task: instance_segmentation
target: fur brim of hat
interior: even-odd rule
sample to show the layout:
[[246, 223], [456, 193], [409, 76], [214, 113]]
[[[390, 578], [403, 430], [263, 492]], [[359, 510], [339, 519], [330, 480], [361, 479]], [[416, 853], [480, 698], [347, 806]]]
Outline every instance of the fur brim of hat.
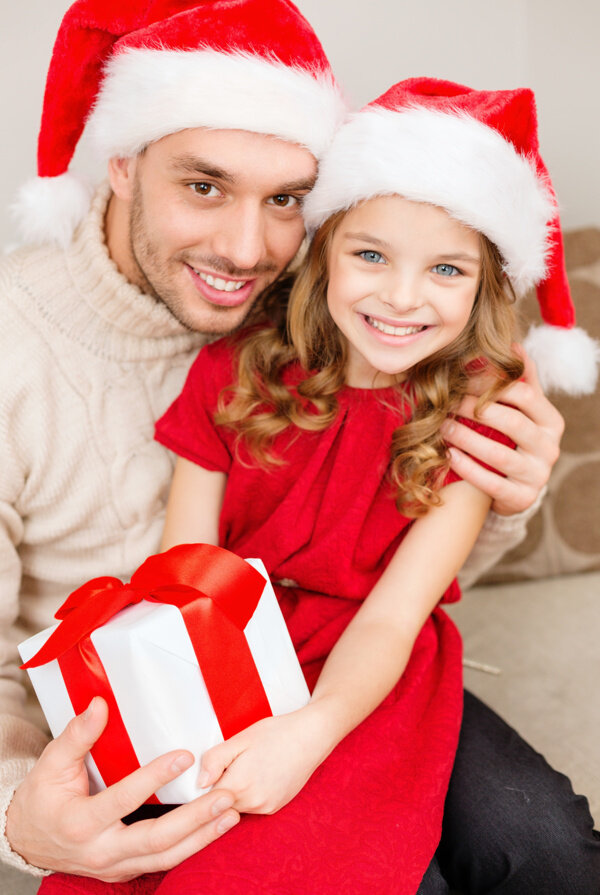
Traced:
[[304, 203], [304, 216], [308, 231], [313, 231], [336, 211], [350, 208], [363, 200], [380, 195], [397, 194], [414, 201], [431, 203], [447, 210], [454, 218], [483, 233], [498, 247], [504, 259], [505, 270], [518, 294], [522, 294], [544, 277], [549, 246], [547, 224], [557, 215], [556, 203], [552, 192], [540, 177], [531, 161], [517, 152], [498, 132], [463, 112], [449, 113], [416, 107], [400, 112], [373, 106], [355, 115], [339, 132], [321, 165], [317, 184]]
[[91, 144], [103, 158], [134, 155], [147, 145], [169, 134], [188, 128], [236, 129], [274, 136], [304, 146], [317, 158], [323, 154], [346, 113], [346, 107], [338, 86], [328, 74], [321, 75], [249, 54], [216, 52], [212, 50], [167, 50], [142, 48], [123, 50], [109, 61], [100, 93], [87, 125]]

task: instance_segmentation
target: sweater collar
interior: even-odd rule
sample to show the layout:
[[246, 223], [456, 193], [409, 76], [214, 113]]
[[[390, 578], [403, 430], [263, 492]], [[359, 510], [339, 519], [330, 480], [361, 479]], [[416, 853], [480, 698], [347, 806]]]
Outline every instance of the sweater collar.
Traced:
[[202, 334], [192, 332], [179, 322], [162, 302], [144, 293], [121, 273], [109, 255], [104, 232], [104, 218], [111, 192], [110, 186], [106, 183], [100, 186], [96, 192], [88, 215], [79, 227], [71, 244], [67, 250], [67, 264], [76, 289], [84, 303], [108, 325], [137, 340], [154, 339], [173, 341], [173, 350], [184, 350], [207, 341]]

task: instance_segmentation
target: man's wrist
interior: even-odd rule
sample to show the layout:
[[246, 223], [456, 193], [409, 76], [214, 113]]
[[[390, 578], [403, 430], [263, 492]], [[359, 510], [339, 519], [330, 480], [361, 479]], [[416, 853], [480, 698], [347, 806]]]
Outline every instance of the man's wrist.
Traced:
[[525, 525], [538, 511], [546, 495], [548, 488], [546, 484], [538, 494], [536, 498], [530, 506], [519, 512], [508, 514], [499, 513], [490, 508], [485, 524], [484, 529], [497, 531], [510, 530], [518, 526]]
[[52, 871], [41, 868], [28, 862], [13, 846], [8, 836], [7, 827], [9, 810], [13, 799], [19, 785], [0, 789], [0, 861], [6, 864], [24, 872], [31, 876], [41, 878], [49, 875]]

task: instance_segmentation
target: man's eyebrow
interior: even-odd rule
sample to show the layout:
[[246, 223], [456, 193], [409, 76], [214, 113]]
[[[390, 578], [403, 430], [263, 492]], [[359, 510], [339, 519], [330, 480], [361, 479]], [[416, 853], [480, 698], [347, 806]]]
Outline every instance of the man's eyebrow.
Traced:
[[[194, 155], [178, 155], [170, 158], [170, 165], [175, 169], [185, 175], [195, 177], [209, 177], [234, 184], [236, 180], [235, 176], [226, 170], [218, 167], [212, 162]], [[276, 188], [274, 195], [284, 194], [292, 192], [309, 192], [315, 184], [316, 176], [284, 183]]]
[[170, 164], [173, 168], [189, 176], [208, 176], [217, 179], [223, 180], [230, 183], [235, 183], [235, 178], [229, 172], [221, 168], [217, 167], [214, 163], [196, 156], [188, 155], [171, 156]]
[[316, 176], [295, 181], [291, 181], [283, 184], [277, 189], [275, 195], [293, 192], [307, 192], [313, 189], [316, 180]]
[[392, 248], [391, 244], [374, 236], [366, 232], [346, 232], [343, 237], [347, 239], [352, 239], [357, 241], [368, 242], [372, 244], [388, 250]]

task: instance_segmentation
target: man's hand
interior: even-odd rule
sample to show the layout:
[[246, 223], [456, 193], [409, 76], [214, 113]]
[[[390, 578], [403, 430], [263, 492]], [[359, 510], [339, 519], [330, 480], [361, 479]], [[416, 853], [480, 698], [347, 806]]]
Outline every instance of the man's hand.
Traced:
[[140, 821], [127, 826], [120, 820], [139, 807], [151, 794], [191, 766], [194, 757], [187, 751], [172, 752], [162, 756], [100, 793], [90, 797], [84, 757], [105, 727], [108, 715], [106, 702], [95, 697], [85, 713], [73, 719], [62, 734], [47, 746], [33, 769], [16, 791], [7, 814], [6, 835], [13, 849], [30, 863], [45, 869], [92, 877], [109, 882], [127, 881], [144, 873], [169, 869], [210, 843], [237, 823], [239, 816], [232, 808], [233, 795], [225, 790], [215, 790], [158, 818]]
[[[519, 345], [519, 350], [525, 360], [525, 372], [522, 380], [512, 384], [501, 392], [496, 402], [489, 405], [482, 411], [479, 420], [505, 434], [517, 444], [515, 450], [489, 439], [454, 420], [447, 420], [442, 427], [442, 433], [450, 445], [451, 467], [456, 473], [492, 498], [492, 510], [501, 515], [513, 515], [531, 506], [549, 479], [552, 468], [559, 456], [559, 445], [564, 429], [564, 419], [543, 394], [533, 362]], [[482, 394], [486, 386], [484, 377], [473, 377], [470, 393], [463, 399], [457, 414], [473, 419], [477, 396]], [[484, 462], [504, 475], [499, 475], [481, 466], [472, 457]]]
[[235, 794], [234, 808], [241, 812], [272, 814], [290, 801], [300, 790], [331, 749], [325, 747], [318, 707], [310, 705], [290, 714], [262, 719], [229, 739], [205, 752], [202, 758], [202, 770], [198, 781], [202, 787], [214, 784], [225, 787]]

